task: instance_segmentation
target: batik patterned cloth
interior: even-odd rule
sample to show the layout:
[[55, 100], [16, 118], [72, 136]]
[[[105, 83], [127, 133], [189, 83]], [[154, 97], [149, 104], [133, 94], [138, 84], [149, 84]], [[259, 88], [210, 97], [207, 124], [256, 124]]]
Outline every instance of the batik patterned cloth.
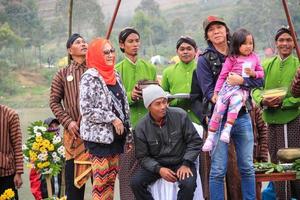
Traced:
[[90, 155], [92, 162], [93, 185], [92, 196], [93, 196], [93, 200], [113, 200], [114, 192], [114, 186], [117, 174], [118, 174], [119, 168], [119, 155], [115, 155], [106, 157], [100, 157], [92, 155]]

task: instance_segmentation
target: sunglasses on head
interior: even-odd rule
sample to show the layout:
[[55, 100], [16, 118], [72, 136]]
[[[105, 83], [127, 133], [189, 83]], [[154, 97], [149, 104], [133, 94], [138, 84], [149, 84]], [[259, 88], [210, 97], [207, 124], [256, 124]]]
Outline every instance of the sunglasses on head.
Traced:
[[106, 55], [110, 55], [108, 54], [113, 53], [115, 52], [115, 48], [110, 48], [112, 49], [107, 49], [102, 52]]

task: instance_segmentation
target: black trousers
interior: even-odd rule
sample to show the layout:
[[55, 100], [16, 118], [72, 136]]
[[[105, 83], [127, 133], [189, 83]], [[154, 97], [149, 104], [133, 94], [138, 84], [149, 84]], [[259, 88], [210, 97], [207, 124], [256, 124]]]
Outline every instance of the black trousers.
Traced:
[[11, 175], [9, 176], [0, 177], [0, 195], [3, 194], [6, 189], [12, 189], [14, 191], [15, 195], [15, 199], [18, 200], [18, 194], [14, 184], [13, 178], [14, 180], [14, 175]]
[[[148, 186], [153, 183], [160, 178], [161, 178], [159, 174], [151, 172], [143, 168], [140, 168], [134, 175], [131, 180], [130, 185], [135, 196], [136, 200], [153, 200], [152, 194], [148, 191]], [[177, 199], [180, 200], [193, 200], [194, 194], [194, 192], [196, 188], [196, 179], [197, 175], [195, 165], [190, 166], [193, 176], [188, 177], [190, 178], [186, 178], [183, 180], [178, 180], [179, 184], [179, 190], [177, 195]], [[172, 169], [175, 173], [177, 170], [181, 165], [176, 165], [178, 166], [169, 166], [168, 168]]]
[[74, 159], [72, 159], [66, 161], [65, 170], [65, 175], [66, 189], [66, 193], [68, 200], [84, 200], [85, 185], [83, 185], [79, 190], [74, 184]]

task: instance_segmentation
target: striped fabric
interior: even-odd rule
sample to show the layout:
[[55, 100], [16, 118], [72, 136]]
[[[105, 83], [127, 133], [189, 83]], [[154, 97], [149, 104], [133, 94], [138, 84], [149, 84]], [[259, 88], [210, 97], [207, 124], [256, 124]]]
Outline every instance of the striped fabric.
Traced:
[[20, 123], [18, 114], [12, 109], [0, 104], [0, 177], [7, 176], [11, 175], [15, 173], [23, 173], [23, 163], [22, 142], [22, 135], [20, 127]]
[[[73, 60], [70, 65], [58, 71], [58, 72], [53, 79], [51, 87], [50, 98], [50, 107], [52, 111], [55, 116], [64, 127], [66, 130], [71, 121], [79, 121], [80, 112], [79, 105], [79, 85], [81, 76], [86, 70], [86, 63], [79, 64]], [[73, 141], [71, 133], [64, 133], [64, 142], [66, 149], [66, 161], [73, 158], [74, 151], [75, 147], [71, 148]], [[78, 140], [76, 145], [80, 145], [78, 142]], [[69, 143], [71, 145], [65, 145]]]
[[117, 155], [106, 157], [99, 157], [91, 155], [92, 162], [93, 184], [93, 188], [92, 192], [93, 200], [113, 200], [114, 190], [114, 185], [118, 171], [119, 171], [119, 155]]
[[259, 106], [253, 105], [253, 108], [250, 113], [253, 127], [254, 139], [254, 152], [253, 157], [255, 161], [260, 162], [267, 162], [268, 160], [268, 151], [269, 153], [268, 146], [268, 141], [269, 131], [266, 123], [263, 121], [262, 116], [262, 110]]
[[291, 91], [294, 97], [300, 97], [300, 67], [299, 67], [296, 73], [292, 86]]

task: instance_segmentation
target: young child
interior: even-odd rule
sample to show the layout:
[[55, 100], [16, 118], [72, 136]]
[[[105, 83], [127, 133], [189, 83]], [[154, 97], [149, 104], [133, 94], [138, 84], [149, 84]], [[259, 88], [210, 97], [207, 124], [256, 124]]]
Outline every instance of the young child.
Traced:
[[[29, 177], [30, 179], [30, 188], [35, 200], [41, 200], [45, 198], [48, 198], [47, 188], [46, 181], [37, 170], [33, 169], [31, 169]], [[57, 197], [61, 196], [60, 195], [61, 179], [61, 173], [58, 175], [51, 178], [53, 195]], [[59, 126], [60, 124], [58, 120], [54, 118], [50, 117], [45, 120], [44, 119], [44, 124], [48, 124], [48, 128], [47, 131], [56, 132], [58, 136], [59, 134]]]
[[240, 75], [245, 78], [263, 78], [264, 74], [263, 69], [260, 64], [259, 58], [254, 52], [254, 39], [250, 32], [244, 29], [240, 29], [233, 34], [231, 42], [230, 52], [222, 68], [222, 70], [218, 78], [215, 88], [214, 94], [212, 98], [212, 102], [216, 104], [211, 118], [208, 127], [208, 136], [202, 148], [203, 151], [212, 151], [215, 141], [215, 135], [221, 123], [225, 113], [227, 112], [227, 120], [225, 124], [224, 128], [221, 132], [220, 140], [224, 142], [229, 143], [230, 137], [230, 132], [233, 125], [238, 116], [239, 111], [246, 101], [249, 96], [249, 90], [238, 85], [230, 85], [225, 81], [230, 73], [236, 73]]

